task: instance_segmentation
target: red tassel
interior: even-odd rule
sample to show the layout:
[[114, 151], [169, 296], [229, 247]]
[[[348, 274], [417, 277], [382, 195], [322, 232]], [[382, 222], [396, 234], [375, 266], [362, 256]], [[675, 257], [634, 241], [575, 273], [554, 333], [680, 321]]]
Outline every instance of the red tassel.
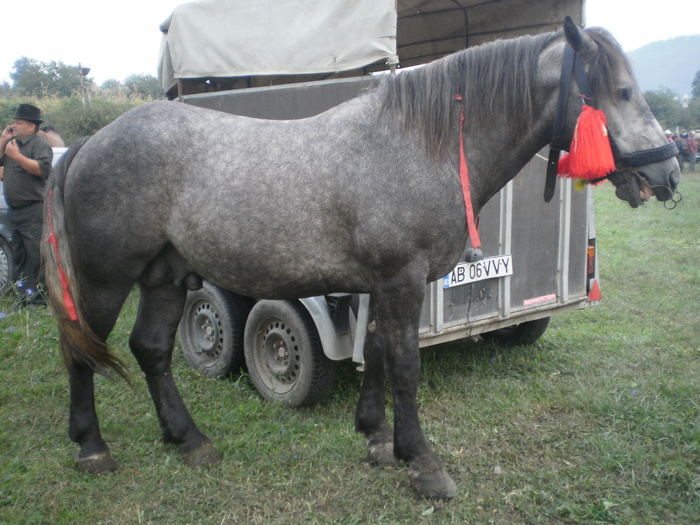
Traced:
[[558, 165], [558, 175], [563, 176], [570, 177], [569, 165], [570, 155], [569, 153], [565, 153], [560, 157]]
[[615, 170], [615, 164], [607, 130], [605, 113], [588, 105], [584, 105], [575, 129], [569, 155], [565, 155], [560, 161], [558, 173], [573, 178], [581, 178], [590, 180], [600, 178]]
[[47, 240], [54, 248], [63, 294], [63, 302], [71, 321], [77, 321], [78, 319], [77, 311], [69, 288], [67, 277], [63, 268], [60, 264], [58, 241], [53, 231], [52, 230]]
[[55, 235], [53, 224], [52, 202], [53, 190], [49, 190], [47, 198], [48, 224], [50, 234], [47, 241], [53, 246], [62, 287], [63, 303], [71, 321], [77, 321], [78, 317], [77, 310], [70, 291], [67, 277], [63, 268], [60, 263], [58, 240]]

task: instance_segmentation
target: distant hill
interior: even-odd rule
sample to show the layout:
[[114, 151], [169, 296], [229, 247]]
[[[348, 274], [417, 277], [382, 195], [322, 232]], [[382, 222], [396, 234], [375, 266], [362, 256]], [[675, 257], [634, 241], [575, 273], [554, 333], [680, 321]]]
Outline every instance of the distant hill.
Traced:
[[670, 88], [682, 97], [692, 93], [692, 82], [696, 73], [700, 68], [700, 34], [696, 35], [676, 37], [671, 39], [653, 42], [628, 53], [632, 61], [634, 69], [642, 91], [655, 91], [664, 88]]

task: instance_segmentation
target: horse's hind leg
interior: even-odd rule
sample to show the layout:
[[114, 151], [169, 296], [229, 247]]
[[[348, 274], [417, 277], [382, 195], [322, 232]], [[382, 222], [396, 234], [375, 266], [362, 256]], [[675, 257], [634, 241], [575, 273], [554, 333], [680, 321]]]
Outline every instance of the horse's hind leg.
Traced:
[[75, 465], [78, 470], [90, 474], [116, 471], [118, 466], [109, 452], [109, 448], [101, 436], [94, 400], [94, 372], [89, 368], [81, 364], [75, 364], [69, 373], [70, 393], [70, 410], [69, 433], [71, 440], [79, 444], [81, 448], [75, 458]]
[[[95, 407], [94, 388], [94, 370], [87, 364], [76, 361], [69, 368], [70, 400], [69, 437], [81, 447], [75, 458], [76, 469], [91, 474], [97, 474], [116, 470], [118, 466], [111, 456], [109, 449], [101, 435]], [[130, 291], [131, 285], [108, 287], [84, 280], [81, 285], [81, 295], [85, 320], [99, 341], [104, 344], [118, 317], [122, 305]]]
[[190, 466], [214, 464], [220, 461], [220, 457], [208, 438], [198, 429], [185, 406], [175, 385], [171, 371], [171, 361], [176, 330], [183, 311], [186, 293], [184, 288], [169, 283], [158, 286], [141, 286], [141, 299], [136, 323], [130, 338], [130, 347], [144, 373], [158, 416], [164, 442], [181, 445], [181, 451], [184, 462]]

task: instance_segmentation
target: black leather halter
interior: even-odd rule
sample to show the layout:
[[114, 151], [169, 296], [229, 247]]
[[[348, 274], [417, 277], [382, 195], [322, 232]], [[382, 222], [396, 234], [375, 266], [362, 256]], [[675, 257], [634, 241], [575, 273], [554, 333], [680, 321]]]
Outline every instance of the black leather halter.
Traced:
[[674, 141], [669, 141], [666, 145], [655, 148], [639, 151], [627, 154], [620, 154], [612, 138], [611, 142], [616, 160], [619, 158], [622, 162], [625, 168], [631, 168], [638, 167], [657, 162], [660, 162], [676, 156], [679, 152], [677, 146]]
[[[548, 162], [544, 195], [545, 202], [550, 202], [554, 194], [557, 175], [559, 158], [562, 150], [568, 151], [570, 144], [566, 142], [565, 133], [567, 99], [572, 75], [574, 76], [584, 103], [592, 105], [593, 95], [582, 60], [577, 52], [567, 43], [565, 47], [557, 106]], [[678, 154], [678, 149], [674, 142], [655, 148], [625, 154], [621, 154], [615, 143], [612, 136], [608, 135], [615, 160], [626, 168], [634, 168], [661, 161], [674, 157]], [[610, 174], [590, 182], [595, 183], [607, 178]]]

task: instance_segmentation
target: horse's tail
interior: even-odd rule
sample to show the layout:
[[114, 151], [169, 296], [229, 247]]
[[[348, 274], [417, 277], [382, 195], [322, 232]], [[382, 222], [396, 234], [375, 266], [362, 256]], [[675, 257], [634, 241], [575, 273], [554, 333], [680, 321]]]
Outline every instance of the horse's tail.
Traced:
[[41, 245], [42, 257], [44, 262], [46, 282], [59, 329], [59, 342], [64, 362], [70, 373], [79, 364], [85, 366], [92, 370], [109, 376], [111, 370], [128, 381], [127, 375], [120, 360], [112, 354], [108, 345], [96, 335], [86, 321], [82, 313], [78, 282], [68, 241], [69, 233], [66, 226], [63, 191], [69, 167], [80, 149], [90, 138], [84, 137], [78, 141], [62, 156], [48, 180], [44, 211], [44, 222], [45, 226]]

